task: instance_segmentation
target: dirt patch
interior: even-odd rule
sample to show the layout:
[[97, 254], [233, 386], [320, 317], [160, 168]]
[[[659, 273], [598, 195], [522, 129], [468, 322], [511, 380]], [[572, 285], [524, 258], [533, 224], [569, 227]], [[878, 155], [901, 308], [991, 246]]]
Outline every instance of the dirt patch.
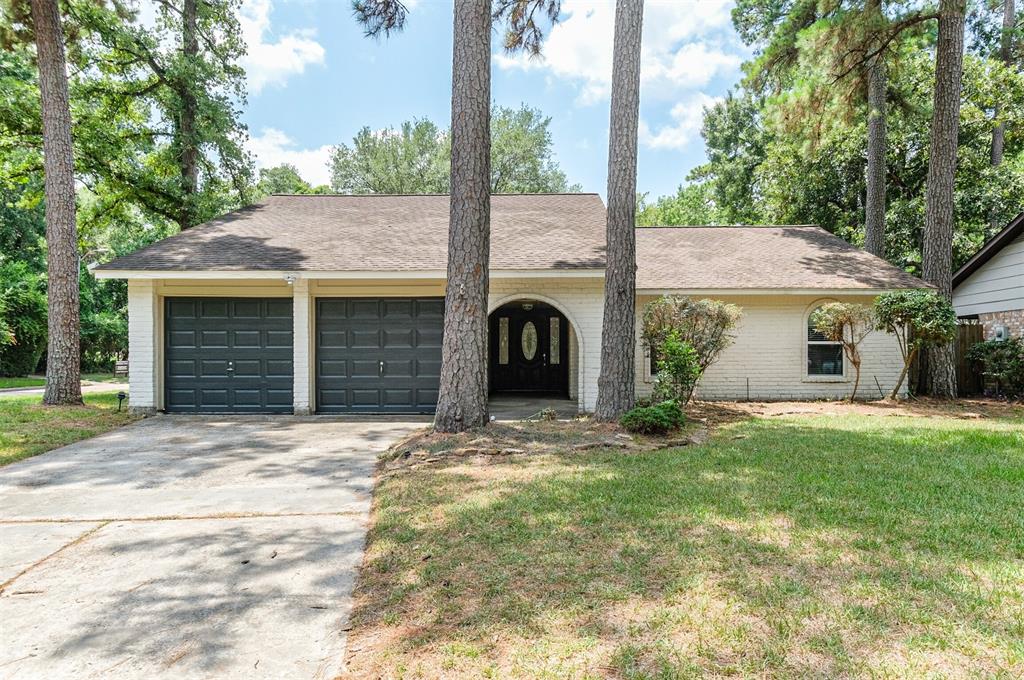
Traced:
[[787, 415], [849, 415], [894, 416], [971, 419], [1024, 417], [1024, 404], [986, 399], [943, 400], [924, 398], [916, 398], [902, 401], [883, 400], [851, 403], [843, 401], [791, 402], [739, 402], [726, 404], [706, 402], [700, 406], [724, 420], [754, 416], [771, 417]]
[[383, 472], [388, 473], [402, 468], [446, 462], [457, 458], [526, 455], [540, 455], [558, 452], [582, 452], [600, 449], [621, 449], [625, 451], [644, 451], [702, 443], [707, 437], [708, 419], [696, 412], [688, 415], [686, 428], [664, 436], [649, 436], [630, 434], [617, 425], [581, 418], [570, 421], [523, 421], [511, 423], [492, 423], [485, 427], [458, 434], [437, 433], [428, 428], [413, 433], [393, 446], [381, 457]]

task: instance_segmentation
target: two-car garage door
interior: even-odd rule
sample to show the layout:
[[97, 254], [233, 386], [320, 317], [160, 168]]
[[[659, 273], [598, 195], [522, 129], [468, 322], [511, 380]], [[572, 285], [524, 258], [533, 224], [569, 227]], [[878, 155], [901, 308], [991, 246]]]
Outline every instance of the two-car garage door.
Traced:
[[[204, 413], [291, 413], [293, 406], [293, 303], [291, 298], [199, 298], [169, 297], [165, 299], [165, 405], [166, 411]], [[438, 393], [444, 298], [317, 298], [315, 321], [315, 377], [316, 409], [323, 413], [430, 413], [435, 410]]]

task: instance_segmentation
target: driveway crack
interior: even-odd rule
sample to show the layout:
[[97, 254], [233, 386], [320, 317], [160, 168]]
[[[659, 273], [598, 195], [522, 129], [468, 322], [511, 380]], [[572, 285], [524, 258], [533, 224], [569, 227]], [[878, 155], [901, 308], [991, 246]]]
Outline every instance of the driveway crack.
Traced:
[[78, 545], [106, 526], [111, 523], [111, 520], [102, 521], [98, 526], [94, 527], [80, 535], [51, 553], [33, 563], [0, 585], [0, 595], [2, 595], [13, 583], [26, 574], [69, 548]]

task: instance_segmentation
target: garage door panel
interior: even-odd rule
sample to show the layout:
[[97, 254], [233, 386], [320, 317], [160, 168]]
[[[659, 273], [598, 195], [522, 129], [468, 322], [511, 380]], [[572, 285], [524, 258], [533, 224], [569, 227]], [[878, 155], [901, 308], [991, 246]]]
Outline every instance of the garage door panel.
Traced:
[[325, 299], [317, 299], [316, 310], [317, 344], [317, 405], [320, 412], [361, 412], [426, 413], [435, 411], [441, 352], [443, 313], [443, 299], [386, 298], [376, 299]]
[[291, 412], [293, 368], [291, 302], [290, 298], [166, 298], [165, 303], [165, 406], [168, 411], [204, 412]]

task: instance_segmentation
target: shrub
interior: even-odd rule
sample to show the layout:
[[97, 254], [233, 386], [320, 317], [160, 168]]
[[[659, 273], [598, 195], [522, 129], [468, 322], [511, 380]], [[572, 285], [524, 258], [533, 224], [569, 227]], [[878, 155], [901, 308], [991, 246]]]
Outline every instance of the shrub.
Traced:
[[701, 374], [696, 351], [692, 346], [680, 339], [677, 331], [672, 331], [659, 348], [654, 391], [655, 399], [659, 401], [674, 401], [680, 403], [687, 403]]
[[35, 370], [46, 347], [47, 333], [47, 306], [42, 277], [29, 271], [20, 263], [10, 263], [0, 268], [0, 312], [3, 316], [0, 326], [4, 331], [4, 342], [0, 343], [0, 376], [24, 376]]
[[876, 298], [874, 308], [877, 328], [893, 334], [897, 339], [904, 363], [900, 376], [890, 395], [894, 400], [917, 354], [922, 348], [942, 345], [952, 341], [956, 333], [956, 315], [950, 303], [934, 291], [926, 290], [903, 290], [881, 294]]
[[645, 434], [663, 434], [677, 429], [683, 425], [685, 418], [677, 402], [669, 400], [660, 402], [651, 406], [641, 406], [633, 408], [622, 416], [620, 423], [623, 428], [630, 432]]
[[814, 328], [828, 340], [841, 343], [846, 357], [855, 370], [855, 381], [850, 397], [851, 402], [855, 400], [860, 380], [862, 358], [858, 346], [873, 329], [875, 319], [871, 309], [858, 304], [833, 302], [820, 306], [814, 313], [811, 320]]
[[684, 296], [664, 296], [645, 305], [642, 332], [642, 340], [657, 365], [663, 358], [664, 347], [671, 336], [691, 347], [695, 354], [697, 374], [689, 391], [683, 401], [688, 400], [695, 385], [709, 366], [715, 361], [723, 350], [731, 344], [733, 337], [730, 333], [741, 316], [740, 308], [731, 304], [709, 299], [693, 300]]
[[968, 359], [980, 362], [983, 366], [983, 375], [995, 382], [997, 392], [1012, 398], [1024, 397], [1024, 338], [1012, 338], [1004, 341], [992, 340], [975, 344], [968, 349], [966, 355]]

